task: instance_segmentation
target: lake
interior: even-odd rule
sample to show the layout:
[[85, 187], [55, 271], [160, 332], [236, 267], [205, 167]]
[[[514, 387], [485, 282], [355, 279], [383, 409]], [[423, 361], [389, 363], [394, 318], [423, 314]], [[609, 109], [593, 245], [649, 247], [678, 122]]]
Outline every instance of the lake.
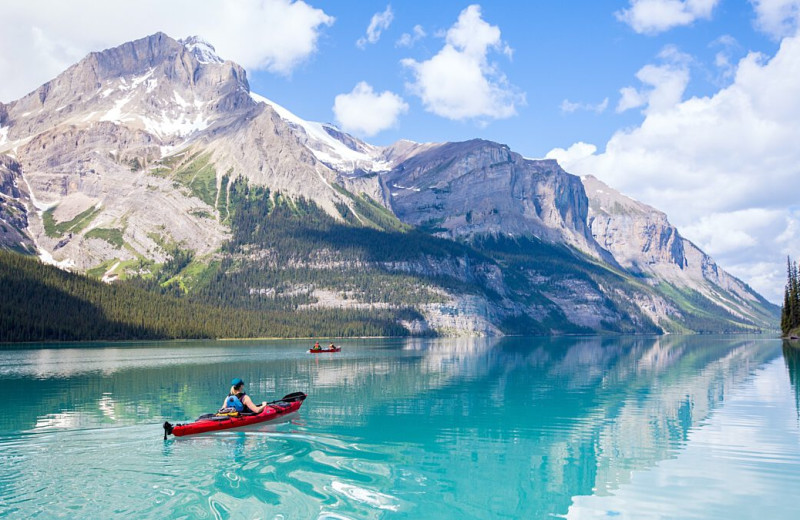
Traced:
[[[765, 337], [669, 336], [550, 338], [341, 340], [342, 353], [309, 355], [309, 341], [181, 342], [0, 347], [0, 396], [5, 407], [0, 417], [0, 518], [300, 519], [459, 518], [727, 518], [797, 519], [800, 482], [800, 347]], [[301, 390], [309, 395], [299, 412], [278, 422], [163, 441], [163, 421], [184, 422], [220, 407], [233, 377], [244, 378], [248, 393], [258, 402]]]

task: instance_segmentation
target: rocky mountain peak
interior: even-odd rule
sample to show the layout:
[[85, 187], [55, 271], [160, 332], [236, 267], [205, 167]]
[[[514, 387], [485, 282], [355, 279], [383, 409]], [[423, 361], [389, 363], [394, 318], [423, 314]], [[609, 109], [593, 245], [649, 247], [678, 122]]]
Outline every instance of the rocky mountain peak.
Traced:
[[102, 81], [123, 76], [133, 76], [145, 73], [150, 69], [156, 67], [180, 53], [182, 47], [180, 43], [161, 32], [99, 52], [93, 52], [76, 65], [77, 68], [94, 72], [94, 76], [97, 81]]
[[655, 271], [671, 271], [675, 269], [683, 270], [687, 263], [684, 247], [684, 241], [675, 227], [671, 225], [664, 213], [622, 194], [592, 176], [584, 176], [582, 180], [589, 202], [588, 222], [594, 237], [600, 245], [609, 251], [624, 268], [640, 273], [651, 273]]
[[222, 63], [225, 61], [217, 55], [215, 47], [203, 39], [198, 36], [191, 36], [184, 39], [178, 40], [178, 42], [186, 47], [200, 63]]
[[256, 104], [249, 96], [249, 86], [244, 69], [231, 62], [224, 62], [213, 53], [213, 47], [194, 37], [179, 42], [163, 33], [155, 34], [99, 52], [93, 52], [58, 76], [30, 94], [8, 105], [8, 140], [23, 139], [65, 124], [83, 127], [105, 122], [120, 124], [147, 132], [161, 140], [163, 145], [174, 145], [177, 138], [182, 140], [222, 119], [229, 119], [230, 113], [253, 109]]
[[613, 263], [613, 259], [592, 238], [587, 225], [587, 201], [579, 178], [564, 171], [555, 161], [525, 159], [505, 145], [480, 139], [463, 142], [424, 146], [408, 144], [396, 152], [404, 159], [385, 178], [392, 195], [392, 206], [401, 219], [411, 224], [433, 228], [439, 233], [454, 237], [478, 234], [509, 234], [513, 236], [533, 236], [551, 243], [566, 243], [591, 255]]
[[[608, 250], [622, 267], [649, 280], [654, 284], [666, 282], [678, 287], [690, 288], [714, 301], [735, 316], [747, 315], [749, 306], [752, 302], [763, 301], [762, 297], [753, 292], [751, 288], [719, 267], [714, 260], [693, 243], [681, 236], [677, 228], [672, 225], [664, 213], [622, 194], [592, 176], [582, 177], [590, 207], [588, 221], [593, 235], [599, 244]], [[720, 291], [728, 291], [729, 297], [719, 298]]]

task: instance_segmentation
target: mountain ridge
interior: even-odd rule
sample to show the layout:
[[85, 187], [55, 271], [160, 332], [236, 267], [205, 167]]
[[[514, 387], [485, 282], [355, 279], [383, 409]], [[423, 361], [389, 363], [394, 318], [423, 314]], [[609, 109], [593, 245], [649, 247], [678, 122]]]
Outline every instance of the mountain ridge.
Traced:
[[[0, 233], [2, 247], [37, 251], [41, 257], [108, 280], [138, 276], [151, 277], [181, 249], [193, 259], [170, 283], [178, 283], [184, 292], [207, 294], [211, 278], [232, 279], [220, 266], [247, 273], [248, 279], [235, 281], [240, 305], [268, 306], [246, 301], [267, 293], [276, 302], [304, 300], [296, 305], [404, 308], [412, 305], [422, 317], [403, 321], [409, 330], [422, 333], [494, 335], [530, 331], [539, 333], [755, 330], [771, 327], [776, 309], [681, 236], [657, 210], [628, 202], [616, 191], [612, 198], [621, 211], [604, 211], [611, 189], [565, 172], [555, 161], [526, 159], [503, 144], [477, 139], [460, 143], [416, 143], [404, 140], [385, 147], [373, 146], [326, 124], [305, 121], [268, 99], [250, 92], [245, 69], [216, 55], [211, 45], [196, 38], [176, 40], [159, 33], [88, 56], [33, 92], [0, 108], [0, 186], [18, 186], [0, 202], [0, 214], [14, 231]], [[306, 257], [288, 255], [289, 263], [258, 266], [256, 259], [273, 257], [277, 246], [306, 251], [313, 227], [319, 250]], [[427, 303], [392, 297], [401, 278], [440, 295]], [[281, 288], [248, 285], [260, 277], [281, 278], [291, 269], [301, 278]], [[297, 229], [297, 237], [255, 232], [259, 227], [273, 225]], [[392, 261], [392, 241], [417, 252]], [[435, 240], [443, 239], [462, 245], [447, 254]], [[368, 275], [381, 287], [374, 292], [359, 280]], [[341, 256], [340, 248], [348, 248], [347, 259], [321, 261], [320, 251], [334, 259]], [[458, 249], [460, 261], [447, 257]]]

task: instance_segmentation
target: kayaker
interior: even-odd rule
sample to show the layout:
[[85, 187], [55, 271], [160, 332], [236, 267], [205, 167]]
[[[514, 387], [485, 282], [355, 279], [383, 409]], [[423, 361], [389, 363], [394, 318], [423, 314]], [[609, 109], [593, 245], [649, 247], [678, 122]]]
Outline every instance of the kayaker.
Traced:
[[265, 407], [267, 403], [263, 402], [259, 405], [256, 405], [246, 393], [244, 390], [244, 381], [239, 378], [234, 378], [231, 382], [231, 389], [223, 404], [223, 408], [234, 408], [240, 412], [245, 412], [260, 413]]
[[312, 350], [321, 350], [322, 348], [318, 341], [317, 341], [312, 348], [314, 349]]
[[330, 349], [332, 350], [336, 348], [333, 342], [331, 342], [329, 346], [329, 350]]

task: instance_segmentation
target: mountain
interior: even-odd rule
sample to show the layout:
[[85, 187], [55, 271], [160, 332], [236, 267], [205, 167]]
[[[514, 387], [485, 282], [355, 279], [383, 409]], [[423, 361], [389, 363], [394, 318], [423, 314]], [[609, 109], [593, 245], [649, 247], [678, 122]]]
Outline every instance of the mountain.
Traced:
[[269, 99], [250, 92], [245, 70], [217, 56], [212, 46], [195, 37], [179, 41], [159, 33], [115, 48], [91, 54], [30, 94], [0, 106], [0, 245], [106, 281], [137, 280], [153, 291], [171, 291], [197, 304], [259, 312], [309, 312], [344, 309], [370, 319], [392, 314], [409, 334], [494, 335], [515, 333], [749, 331], [775, 327], [777, 309], [722, 269], [669, 225], [664, 215], [600, 185], [598, 180], [569, 175], [555, 161], [526, 159], [504, 145], [479, 139], [460, 143], [418, 143], [402, 140], [387, 147], [372, 146], [327, 124], [305, 121]]
[[447, 143], [418, 147], [408, 153], [385, 178], [391, 192], [392, 206], [399, 219], [416, 226], [427, 226], [454, 238], [478, 234], [507, 234], [513, 236], [533, 236], [555, 243], [563, 243], [581, 250], [607, 262], [613, 262], [613, 258], [593, 240], [587, 222], [587, 201], [579, 178], [568, 174], [553, 160], [534, 161], [524, 158], [504, 145], [478, 139], [462, 143]]
[[[602, 247], [611, 253], [619, 264], [629, 272], [655, 286], [670, 286], [678, 290], [695, 292], [739, 318], [746, 318], [756, 309], [769, 309], [769, 303], [749, 287], [719, 267], [712, 258], [703, 252], [692, 242], [682, 237], [677, 229], [671, 225], [664, 213], [624, 195], [606, 185], [591, 175], [582, 178], [589, 202], [588, 224], [594, 237]], [[760, 318], [768, 321], [773, 314], [767, 313]]]

